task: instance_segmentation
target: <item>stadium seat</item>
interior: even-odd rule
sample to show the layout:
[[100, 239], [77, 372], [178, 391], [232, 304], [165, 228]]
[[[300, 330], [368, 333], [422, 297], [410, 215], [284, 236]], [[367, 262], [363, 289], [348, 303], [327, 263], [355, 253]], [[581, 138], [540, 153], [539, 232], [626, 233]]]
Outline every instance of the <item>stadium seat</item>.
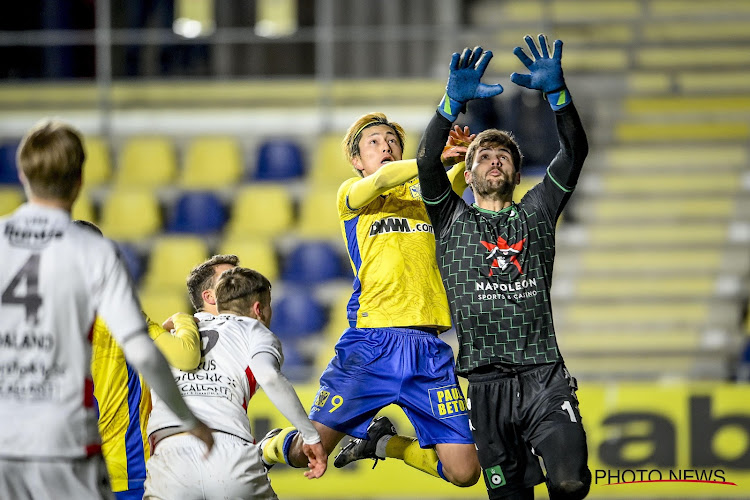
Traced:
[[79, 195], [72, 208], [71, 217], [75, 219], [85, 220], [96, 224], [98, 219], [97, 218], [93, 202], [88, 191], [84, 189]]
[[218, 189], [232, 186], [241, 178], [244, 167], [244, 163], [240, 145], [234, 137], [224, 136], [211, 137], [207, 136], [194, 138], [187, 146], [183, 167], [179, 180], [179, 185], [184, 188], [197, 189]]
[[309, 290], [301, 289], [288, 289], [280, 299], [274, 300], [271, 330], [279, 336], [283, 341], [298, 339], [321, 332], [326, 323], [326, 313], [324, 308], [311, 294]]
[[162, 221], [161, 211], [158, 200], [152, 191], [147, 189], [129, 189], [114, 189], [105, 200], [101, 208], [100, 226], [105, 236], [113, 239], [129, 241], [152, 236], [161, 229]]
[[22, 189], [8, 186], [0, 187], [0, 217], [13, 211], [26, 201]]
[[115, 181], [118, 186], [147, 187], [161, 187], [173, 182], [177, 173], [177, 165], [175, 149], [170, 139], [163, 137], [134, 137], [126, 141], [120, 154]]
[[0, 184], [5, 184], [20, 185], [20, 181], [18, 178], [18, 173], [16, 167], [16, 152], [18, 145], [17, 143], [0, 144]]
[[294, 140], [278, 138], [268, 140], [262, 143], [258, 149], [256, 159], [256, 165], [252, 175], [253, 179], [257, 180], [280, 181], [299, 178], [305, 175], [304, 154], [300, 146]]
[[85, 161], [83, 165], [83, 183], [86, 188], [96, 187], [110, 181], [112, 170], [111, 158], [108, 144], [104, 139], [97, 137], [86, 137], [84, 141], [85, 156]]
[[133, 281], [137, 286], [140, 282], [144, 271], [144, 265], [143, 258], [137, 249], [133, 245], [123, 242], [117, 242], [117, 246]]
[[160, 324], [175, 313], [180, 312], [192, 313], [193, 309], [189, 302], [186, 288], [183, 283], [182, 287], [162, 288], [147, 288], [140, 291], [139, 294], [143, 311], [153, 320]]
[[288, 254], [284, 260], [282, 279], [291, 283], [296, 283], [313, 285], [336, 279], [346, 277], [346, 272], [343, 259], [336, 246], [329, 241], [301, 240], [297, 246]]
[[158, 237], [152, 246], [144, 279], [144, 285], [149, 288], [185, 287], [186, 279], [189, 273], [196, 265], [201, 263], [210, 255], [206, 242], [201, 238], [194, 236], [165, 235]]
[[322, 186], [315, 190], [308, 190], [301, 203], [300, 210], [300, 217], [297, 225], [297, 229], [300, 236], [312, 239], [336, 239], [341, 238], [341, 231], [336, 203], [336, 199], [338, 186], [329, 186], [326, 190]]
[[280, 371], [292, 382], [307, 382], [310, 376], [311, 366], [300, 351], [295, 342], [286, 342], [283, 347], [284, 361]]
[[312, 158], [312, 166], [307, 178], [309, 182], [316, 186], [340, 186], [343, 181], [357, 175], [353, 168], [345, 157], [341, 143], [344, 133], [328, 133], [319, 138], [313, 151]]
[[222, 201], [215, 193], [204, 191], [188, 191], [182, 193], [175, 202], [171, 210], [166, 227], [166, 232], [180, 233], [213, 234], [221, 231], [227, 219], [227, 212]]
[[228, 238], [261, 237], [274, 237], [283, 233], [291, 228], [294, 215], [292, 198], [288, 190], [283, 185], [263, 185], [261, 186], [248, 186], [241, 188], [235, 197], [232, 206], [226, 234]]
[[224, 239], [220, 244], [218, 250], [218, 254], [232, 254], [237, 255], [242, 266], [256, 270], [265, 276], [272, 282], [278, 278], [279, 274], [279, 267], [278, 258], [273, 244], [270, 239], [264, 238], [257, 238], [251, 236], [243, 238], [234, 238]]

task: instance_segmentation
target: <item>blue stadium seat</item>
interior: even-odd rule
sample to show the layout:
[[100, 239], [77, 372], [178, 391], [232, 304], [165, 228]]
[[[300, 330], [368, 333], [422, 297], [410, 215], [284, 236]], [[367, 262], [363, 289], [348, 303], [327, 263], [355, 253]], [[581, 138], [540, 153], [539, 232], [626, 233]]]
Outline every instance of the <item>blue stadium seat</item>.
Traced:
[[20, 185], [16, 167], [16, 161], [15, 157], [18, 144], [11, 144], [9, 143], [0, 145], [0, 184], [7, 184]]
[[287, 340], [291, 341], [321, 332], [327, 321], [325, 308], [311, 295], [311, 290], [301, 289], [289, 289], [280, 299], [274, 301], [271, 329], [283, 341]]
[[347, 277], [348, 272], [344, 265], [343, 259], [333, 243], [323, 240], [303, 240], [285, 257], [281, 276], [283, 280], [300, 284], [317, 284], [336, 279]]
[[311, 363], [307, 361], [294, 342], [286, 342], [283, 346], [284, 362], [281, 368], [282, 373], [292, 382], [305, 382], [309, 381], [310, 374], [312, 367]]
[[205, 234], [218, 233], [223, 229], [228, 217], [226, 208], [219, 197], [215, 193], [206, 191], [190, 191], [181, 193], [173, 207], [166, 228], [166, 232], [177, 233], [188, 233]]
[[252, 179], [261, 180], [278, 181], [303, 177], [305, 173], [304, 156], [303, 152], [299, 145], [293, 141], [288, 139], [272, 139], [266, 141], [259, 147], [256, 162], [256, 166]]
[[143, 276], [144, 270], [144, 262], [142, 257], [134, 246], [130, 244], [122, 242], [116, 242], [121, 256], [129, 272], [134, 284], [138, 284]]

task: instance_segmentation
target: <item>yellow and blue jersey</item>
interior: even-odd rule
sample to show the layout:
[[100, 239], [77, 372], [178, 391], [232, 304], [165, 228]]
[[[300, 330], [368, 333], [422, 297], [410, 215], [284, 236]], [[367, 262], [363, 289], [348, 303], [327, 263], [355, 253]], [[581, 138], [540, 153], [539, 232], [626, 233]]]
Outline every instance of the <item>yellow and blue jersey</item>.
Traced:
[[[98, 316], [94, 325], [92, 341], [92, 362], [91, 366], [95, 400], [97, 405], [99, 430], [102, 442], [102, 451], [110, 477], [112, 489], [118, 499], [142, 497], [146, 471], [145, 462], [151, 456], [147, 432], [148, 419], [151, 409], [150, 389], [142, 378], [126, 361], [122, 350], [112, 337], [104, 321]], [[173, 335], [147, 317], [149, 335], [171, 365], [186, 371], [194, 369], [200, 361], [200, 335], [191, 315], [181, 313], [173, 317], [176, 330]]]
[[366, 328], [433, 326], [441, 330], [449, 329], [451, 323], [449, 308], [436, 261], [434, 232], [421, 197], [418, 179], [414, 178], [385, 192], [360, 209], [352, 209], [348, 203], [348, 193], [353, 184], [362, 179], [353, 178], [344, 182], [339, 189], [337, 199], [341, 228], [355, 276], [353, 293], [348, 305], [348, 317], [351, 327]]
[[94, 394], [99, 415], [99, 429], [102, 440], [102, 450], [107, 466], [113, 491], [118, 492], [142, 487], [146, 477], [146, 461], [150, 455], [150, 451], [146, 431], [146, 427], [151, 406], [150, 390], [136, 371], [126, 362], [122, 350], [112, 337], [104, 321], [98, 316], [94, 325], [92, 344], [92, 377], [94, 384]]

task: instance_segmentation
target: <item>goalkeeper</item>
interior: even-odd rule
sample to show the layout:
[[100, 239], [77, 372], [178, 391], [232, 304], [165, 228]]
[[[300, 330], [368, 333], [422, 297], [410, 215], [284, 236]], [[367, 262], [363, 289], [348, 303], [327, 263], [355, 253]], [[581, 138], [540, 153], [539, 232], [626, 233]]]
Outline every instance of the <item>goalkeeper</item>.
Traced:
[[561, 63], [562, 41], [556, 40], [551, 57], [544, 34], [539, 36], [539, 48], [529, 35], [526, 39], [532, 58], [519, 47], [513, 51], [531, 73], [510, 75], [513, 83], [544, 92], [554, 112], [560, 148], [542, 181], [528, 192], [517, 205], [513, 200], [514, 187], [520, 182], [521, 151], [510, 133], [493, 129], [483, 131], [473, 141], [466, 154], [466, 179], [477, 200], [471, 207], [453, 192], [440, 161], [440, 150], [460, 110], [468, 100], [484, 97], [486, 92], [480, 80], [489, 58], [479, 47], [452, 56], [445, 106], [440, 107], [424, 133], [417, 160], [423, 196], [438, 243], [437, 256], [459, 341], [457, 372], [469, 379], [468, 398], [472, 428], [490, 499], [534, 499], [533, 486], [546, 480], [537, 457], [543, 458], [550, 499], [584, 499], [590, 486], [586, 437], [579, 413], [575, 380], [567, 371], [556, 341], [550, 299], [550, 290], [554, 258], [556, 222], [577, 183], [588, 148], [585, 132], [564, 80]]

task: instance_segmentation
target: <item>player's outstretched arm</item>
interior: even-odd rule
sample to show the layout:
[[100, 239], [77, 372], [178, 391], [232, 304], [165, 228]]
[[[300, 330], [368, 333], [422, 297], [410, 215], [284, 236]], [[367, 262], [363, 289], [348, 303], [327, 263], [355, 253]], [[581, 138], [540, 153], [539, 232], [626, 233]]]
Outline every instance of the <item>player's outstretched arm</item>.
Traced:
[[585, 158], [588, 153], [588, 143], [584, 129], [564, 79], [562, 65], [562, 53], [563, 43], [560, 39], [554, 42], [552, 55], [550, 55], [546, 36], [541, 33], [538, 37], [538, 46], [529, 34], [524, 37], [532, 57], [528, 56], [521, 47], [516, 47], [513, 52], [529, 70], [529, 74], [511, 73], [511, 81], [521, 86], [542, 91], [554, 111], [560, 145], [560, 150], [549, 166], [548, 172], [558, 186], [567, 192], [572, 191], [576, 184]]
[[307, 415], [292, 385], [281, 372], [278, 360], [275, 356], [267, 352], [259, 352], [252, 357], [249, 363], [249, 367], [260, 385], [266, 393], [269, 399], [277, 408], [297, 429], [303, 440], [303, 449], [309, 460], [308, 468], [304, 475], [310, 479], [322, 477], [327, 468], [327, 454], [320, 443], [320, 436]]
[[[159, 325], [146, 316], [149, 334], [170, 365], [180, 370], [187, 371], [193, 370], [198, 366], [201, 356], [201, 343], [199, 331], [192, 315], [185, 313], [176, 313], [166, 320], [163, 324]], [[174, 333], [169, 332], [174, 329]]]

